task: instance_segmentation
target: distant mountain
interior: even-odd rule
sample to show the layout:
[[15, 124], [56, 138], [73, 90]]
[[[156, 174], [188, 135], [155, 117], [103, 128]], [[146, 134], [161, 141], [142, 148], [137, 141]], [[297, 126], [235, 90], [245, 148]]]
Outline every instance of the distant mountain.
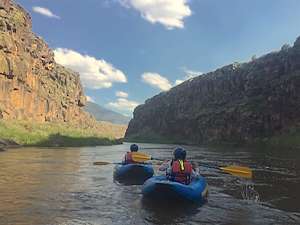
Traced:
[[85, 108], [84, 106], [85, 111], [89, 113], [93, 116], [99, 121], [107, 121], [116, 124], [128, 124], [131, 118], [125, 116], [121, 114], [110, 110], [91, 102], [87, 102]]

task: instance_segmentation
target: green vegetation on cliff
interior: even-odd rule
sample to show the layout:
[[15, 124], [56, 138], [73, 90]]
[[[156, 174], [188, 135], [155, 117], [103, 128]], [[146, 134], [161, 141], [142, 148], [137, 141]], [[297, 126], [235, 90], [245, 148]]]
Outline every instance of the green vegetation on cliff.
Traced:
[[122, 142], [114, 137], [122, 137], [125, 131], [125, 127], [121, 127], [116, 128], [116, 125], [109, 124], [103, 123], [100, 129], [99, 125], [93, 128], [90, 127], [85, 129], [77, 127], [76, 126], [64, 123], [40, 123], [24, 121], [0, 121], [0, 139], [6, 139], [14, 141], [20, 145], [29, 146], [37, 146], [54, 147], [58, 146], [62, 147], [106, 145], [118, 144]]

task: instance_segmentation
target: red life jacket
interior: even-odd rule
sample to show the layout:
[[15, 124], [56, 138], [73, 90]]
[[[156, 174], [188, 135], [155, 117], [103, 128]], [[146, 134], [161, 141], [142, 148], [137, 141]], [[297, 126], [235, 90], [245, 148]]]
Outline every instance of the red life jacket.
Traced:
[[131, 164], [136, 163], [132, 158], [132, 152], [127, 152], [125, 156], [125, 164]]
[[[190, 182], [190, 178], [192, 174], [192, 164], [189, 162], [185, 160], [175, 160], [177, 161], [173, 161], [172, 165], [171, 176], [171, 180], [175, 180], [174, 181], [186, 184], [189, 184]], [[179, 162], [181, 161], [182, 163]]]

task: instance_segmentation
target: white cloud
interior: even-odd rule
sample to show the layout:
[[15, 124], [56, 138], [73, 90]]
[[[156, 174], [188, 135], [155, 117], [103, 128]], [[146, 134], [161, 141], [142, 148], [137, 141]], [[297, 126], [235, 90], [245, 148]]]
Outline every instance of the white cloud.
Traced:
[[203, 72], [190, 70], [184, 70], [187, 76], [191, 78], [191, 77], [195, 77], [198, 76], [203, 75]]
[[108, 103], [108, 106], [119, 110], [122, 111], [132, 112], [133, 111], [135, 107], [139, 105], [140, 104], [134, 101], [131, 101], [125, 98], [119, 98], [115, 101], [117, 102], [112, 102]]
[[157, 73], [151, 73], [147, 72], [147, 73], [142, 74], [142, 80], [146, 83], [150, 84], [153, 87], [158, 88], [164, 91], [165, 91], [169, 90], [172, 86], [169, 80], [166, 78]]
[[56, 15], [48, 9], [43, 7], [35, 6], [32, 9], [33, 11], [37, 13], [45, 16], [51, 18], [60, 19], [60, 17]]
[[128, 93], [121, 91], [117, 91], [116, 94], [117, 97], [123, 98], [127, 98], [128, 97]]
[[112, 83], [117, 82], [126, 83], [127, 79], [124, 73], [118, 69], [114, 68], [114, 66], [102, 59], [97, 59], [91, 56], [87, 55], [83, 55], [75, 51], [67, 49], [58, 48], [54, 50], [56, 62], [79, 73], [84, 86], [88, 88], [95, 89], [108, 88], [112, 86]]
[[178, 85], [184, 82], [186, 80], [176, 80], [175, 83], [175, 85]]
[[[166, 78], [157, 73], [153, 73], [147, 72], [143, 74], [142, 75], [142, 80], [146, 83], [147, 83], [153, 87], [158, 88], [163, 91], [168, 91], [173, 86], [171, 82]], [[183, 68], [185, 75], [182, 79], [178, 79], [174, 82], [174, 86], [177, 85], [178, 85], [187, 80], [189, 80], [197, 76], [199, 76], [203, 74], [202, 72], [190, 70]]]
[[95, 101], [92, 97], [88, 96], [86, 96], [88, 102], [91, 102], [95, 103]]
[[185, 74], [186, 74], [184, 78], [183, 79], [179, 79], [175, 81], [175, 85], [178, 85], [182, 83], [187, 80], [188, 80], [197, 76], [199, 76], [203, 74], [202, 72], [190, 70], [184, 69]]
[[184, 18], [190, 16], [192, 13], [190, 8], [187, 4], [189, 0], [118, 0], [122, 5], [129, 8], [131, 7], [135, 9], [140, 12], [142, 17], [146, 20], [153, 24], [158, 23], [163, 24], [167, 29], [180, 28], [184, 28]]
[[132, 114], [124, 113], [121, 114], [127, 117], [132, 118], [133, 117]]

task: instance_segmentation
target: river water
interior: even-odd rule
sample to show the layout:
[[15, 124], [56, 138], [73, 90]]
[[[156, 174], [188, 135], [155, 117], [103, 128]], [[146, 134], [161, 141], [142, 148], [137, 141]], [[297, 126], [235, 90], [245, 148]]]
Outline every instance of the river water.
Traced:
[[[201, 207], [189, 207], [178, 205], [163, 205], [150, 204], [142, 199], [141, 186], [124, 186], [113, 181], [113, 165], [99, 166], [92, 165], [96, 161], [104, 161], [119, 162], [123, 155], [129, 147], [129, 142], [122, 145], [99, 147], [52, 149], [42, 148], [30, 148], [14, 149], [4, 152], [0, 152], [0, 225], [67, 225], [88, 224], [86, 225], [133, 224], [139, 225], [146, 224], [211, 224], [234, 225], [273, 224], [292, 225], [300, 224], [300, 152], [273, 152], [257, 151], [253, 149], [232, 149], [228, 148], [218, 149], [185, 146], [188, 152], [188, 157], [199, 163], [226, 165], [235, 164], [249, 166], [254, 169], [254, 178], [249, 180], [222, 173], [214, 169], [200, 167], [201, 174], [206, 177], [209, 185], [209, 195], [208, 202]], [[172, 149], [147, 149], [146, 151], [154, 157], [167, 158], [171, 157]], [[175, 146], [152, 144], [140, 144], [141, 147], [161, 148]]]

